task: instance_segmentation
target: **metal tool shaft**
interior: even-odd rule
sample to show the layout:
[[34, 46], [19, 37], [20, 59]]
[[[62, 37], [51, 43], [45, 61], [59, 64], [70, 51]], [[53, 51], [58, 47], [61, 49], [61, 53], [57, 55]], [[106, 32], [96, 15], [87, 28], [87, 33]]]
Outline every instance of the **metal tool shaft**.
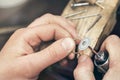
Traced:
[[70, 20], [75, 20], [87, 18], [97, 16], [101, 15], [99, 14], [93, 14], [91, 15], [81, 16], [79, 17], [73, 18]]
[[[94, 62], [95, 66], [98, 68], [99, 72], [104, 73], [104, 75], [107, 71], [109, 67], [109, 62], [108, 57], [109, 59], [108, 54], [106, 51], [99, 51], [97, 55], [95, 55]], [[99, 58], [98, 56], [99, 54]]]
[[100, 15], [98, 15], [96, 19], [92, 24], [92, 25], [91, 24], [87, 31], [88, 33], [89, 29], [90, 31], [92, 27], [94, 27], [95, 24], [100, 20], [102, 16]]
[[87, 10], [81, 10], [81, 11], [74, 13], [66, 15], [65, 18], [68, 18], [76, 15], [81, 14], [85, 12], [87, 12]]
[[98, 71], [105, 74], [109, 68], [109, 55], [107, 51], [101, 51], [97, 52], [89, 46], [89, 48], [94, 54], [95, 52], [94, 63], [95, 65], [98, 69]]
[[75, 3], [71, 4], [71, 8], [74, 8], [84, 6], [88, 6], [90, 4], [87, 2], [83, 3]]

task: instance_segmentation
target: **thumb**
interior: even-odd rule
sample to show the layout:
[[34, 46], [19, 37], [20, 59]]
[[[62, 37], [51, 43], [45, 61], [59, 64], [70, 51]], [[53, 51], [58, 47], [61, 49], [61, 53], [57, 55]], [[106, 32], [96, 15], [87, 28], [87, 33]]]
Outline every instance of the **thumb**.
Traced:
[[75, 70], [74, 69], [74, 74], [75, 80], [95, 80], [93, 73], [93, 64], [90, 58], [90, 57], [87, 56], [87, 55], [84, 55], [80, 56], [80, 57], [78, 61], [78, 64]]
[[120, 80], [120, 38], [119, 37], [115, 35], [112, 35], [108, 37], [103, 43], [101, 48], [102, 50], [106, 49], [108, 51], [109, 55], [109, 68], [103, 79], [104, 80]]
[[61, 39], [55, 42], [47, 48], [41, 51], [34, 54], [31, 54], [25, 57], [27, 58], [25, 58], [31, 65], [29, 66], [32, 66], [31, 69], [33, 72], [38, 73], [50, 65], [62, 59], [68, 55], [74, 48], [75, 46], [75, 41], [74, 43], [73, 39], [69, 38], [64, 38], [66, 39]]

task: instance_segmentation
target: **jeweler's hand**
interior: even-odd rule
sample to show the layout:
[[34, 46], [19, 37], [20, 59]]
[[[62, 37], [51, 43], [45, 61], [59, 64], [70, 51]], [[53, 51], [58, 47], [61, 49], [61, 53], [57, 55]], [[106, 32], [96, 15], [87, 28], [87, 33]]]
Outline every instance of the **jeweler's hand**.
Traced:
[[[41, 71], [50, 65], [62, 59], [68, 55], [75, 47], [75, 43], [72, 38], [76, 38], [76, 35], [74, 25], [69, 21], [59, 16], [55, 16], [50, 14], [47, 14], [36, 20], [26, 28], [23, 28], [16, 31], [10, 38], [5, 45], [1, 51], [0, 56], [0, 80], [33, 80], [37, 79], [38, 76]], [[36, 52], [37, 49], [40, 45], [42, 41], [47, 41], [54, 39], [58, 41], [55, 42], [51, 45], [43, 50]]]
[[[103, 42], [103, 43], [101, 47], [101, 50], [105, 50], [106, 49], [109, 53], [109, 61], [110, 61], [109, 65], [109, 69], [103, 78], [103, 80], [120, 80], [120, 38], [114, 35], [110, 36]], [[84, 55], [80, 57], [78, 61], [78, 65], [75, 70], [74, 73], [75, 80], [95, 80], [93, 73], [93, 64], [90, 58], [91, 57], [89, 57], [85, 55]]]

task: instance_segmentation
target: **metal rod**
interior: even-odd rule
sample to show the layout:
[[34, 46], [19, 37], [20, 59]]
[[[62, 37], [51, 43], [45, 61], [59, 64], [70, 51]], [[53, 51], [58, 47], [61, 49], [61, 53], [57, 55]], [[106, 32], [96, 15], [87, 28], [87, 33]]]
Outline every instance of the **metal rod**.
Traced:
[[99, 14], [91, 14], [93, 15], [82, 16], [74, 18], [70, 19], [72, 20], [75, 20], [87, 18], [97, 16], [101, 15]]
[[87, 6], [91, 3], [85, 2], [83, 3], [72, 3], [71, 6], [72, 8], [84, 6]]
[[88, 47], [93, 53], [97, 55], [97, 52], [93, 49], [91, 48], [93, 47], [89, 46]]
[[104, 9], [104, 7], [97, 2], [95, 4], [101, 8]]
[[100, 15], [98, 15], [96, 19], [88, 29], [87, 32], [90, 30], [92, 29], [90, 28], [93, 28], [96, 23], [100, 20], [102, 16]]
[[81, 10], [81, 11], [74, 13], [66, 15], [65, 18], [67, 18], [80, 14], [87, 12], [87, 10]]
[[98, 3], [103, 3], [105, 1], [103, 0], [97, 0]]

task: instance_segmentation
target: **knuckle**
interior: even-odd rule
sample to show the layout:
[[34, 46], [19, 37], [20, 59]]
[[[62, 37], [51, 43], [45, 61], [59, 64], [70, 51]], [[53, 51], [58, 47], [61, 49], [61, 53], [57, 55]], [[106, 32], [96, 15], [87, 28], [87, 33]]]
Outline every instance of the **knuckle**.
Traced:
[[37, 18], [32, 22], [34, 22], [39, 21], [40, 17], [39, 17]]
[[63, 30], [63, 28], [62, 28], [57, 24], [51, 24], [48, 26], [47, 27], [54, 30], [55, 31]]
[[25, 28], [21, 28], [21, 29], [16, 30], [13, 35], [15, 36], [18, 35], [16, 36], [20, 35], [24, 35], [23, 34], [25, 30]]
[[47, 13], [44, 15], [42, 16], [49, 17], [54, 16], [52, 14], [48, 13]]
[[51, 18], [58, 20], [61, 20], [66, 22], [66, 18], [62, 16], [50, 14], [51, 13], [48, 13], [44, 15], [44, 17], [52, 19]]
[[41, 17], [47, 19], [45, 18], [50, 19], [54, 16], [52, 14], [48, 13], [47, 13]]
[[118, 36], [116, 35], [113, 35], [109, 36], [106, 40], [106, 44], [110, 44], [111, 43], [112, 45], [112, 42], [118, 42], [119, 41], [120, 43], [120, 40]]
[[110, 42], [110, 41], [119, 39], [120, 38], [116, 35], [112, 35], [108, 37], [108, 41]]
[[36, 18], [33, 22], [36, 22], [40, 20], [42, 18], [40, 17]]
[[20, 33], [24, 31], [25, 29], [26, 28], [21, 28], [17, 30], [16, 29], [15, 33]]
[[35, 27], [29, 27], [31, 28], [26, 28], [25, 30], [26, 34], [28, 32], [32, 32], [34, 28]]

